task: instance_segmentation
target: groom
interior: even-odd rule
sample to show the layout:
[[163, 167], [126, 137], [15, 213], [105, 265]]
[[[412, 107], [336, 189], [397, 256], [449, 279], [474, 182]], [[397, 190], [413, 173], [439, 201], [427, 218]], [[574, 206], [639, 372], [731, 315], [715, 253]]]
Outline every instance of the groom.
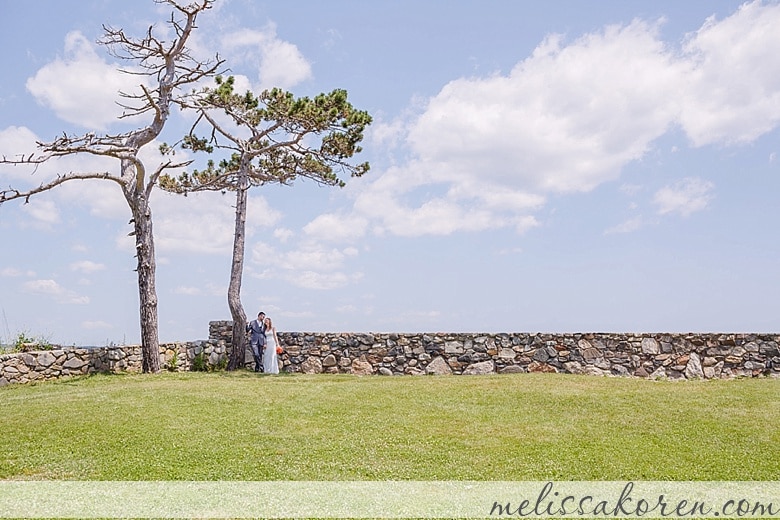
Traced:
[[263, 350], [266, 342], [265, 333], [266, 329], [264, 323], [265, 313], [260, 311], [257, 318], [246, 325], [246, 331], [250, 333], [250, 345], [255, 363], [254, 372], [260, 372], [263, 370], [262, 361]]

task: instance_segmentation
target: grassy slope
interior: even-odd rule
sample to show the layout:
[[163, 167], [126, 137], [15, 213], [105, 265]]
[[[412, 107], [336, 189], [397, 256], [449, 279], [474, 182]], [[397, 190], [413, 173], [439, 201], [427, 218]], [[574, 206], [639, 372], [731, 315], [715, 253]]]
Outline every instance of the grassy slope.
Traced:
[[2, 432], [0, 439], [0, 478], [139, 480], [366, 480], [393, 479], [544, 480], [775, 480], [780, 478], [780, 428], [780, 380], [749, 380], [671, 383], [629, 379], [537, 374], [466, 377], [257, 376], [250, 372], [206, 374], [191, 373], [150, 376], [101, 376], [29, 386], [11, 386], [0, 389]]

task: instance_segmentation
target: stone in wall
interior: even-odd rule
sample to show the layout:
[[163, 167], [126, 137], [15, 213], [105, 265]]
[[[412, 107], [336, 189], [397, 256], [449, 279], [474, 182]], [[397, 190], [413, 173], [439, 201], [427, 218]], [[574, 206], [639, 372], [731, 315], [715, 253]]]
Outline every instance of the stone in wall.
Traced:
[[452, 370], [449, 366], [444, 358], [440, 356], [436, 356], [426, 367], [425, 372], [430, 375], [452, 375]]

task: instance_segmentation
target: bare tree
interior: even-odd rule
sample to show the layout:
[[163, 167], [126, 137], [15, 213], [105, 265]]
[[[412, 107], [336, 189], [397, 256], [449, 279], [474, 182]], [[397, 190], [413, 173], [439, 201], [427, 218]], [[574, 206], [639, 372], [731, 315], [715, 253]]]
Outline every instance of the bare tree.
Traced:
[[[305, 97], [296, 98], [293, 94], [279, 89], [265, 90], [256, 96], [249, 91], [242, 95], [234, 93], [232, 76], [226, 79], [216, 76], [217, 87], [205, 89], [191, 99], [191, 107], [199, 110], [199, 116], [188, 135], [183, 139], [183, 146], [192, 150], [213, 152], [215, 147], [230, 151], [231, 156], [217, 164], [210, 160], [206, 169], [174, 178], [166, 174], [160, 176], [160, 187], [165, 190], [184, 194], [197, 191], [236, 191], [236, 201], [234, 241], [230, 280], [227, 297], [233, 321], [231, 355], [227, 369], [234, 370], [242, 366], [246, 349], [246, 316], [240, 297], [244, 261], [247, 193], [250, 187], [271, 183], [290, 184], [297, 178], [306, 178], [324, 185], [345, 186], [338, 174], [361, 176], [369, 170], [368, 162], [354, 165], [346, 161], [359, 152], [364, 130], [372, 122], [368, 112], [357, 110], [347, 101], [347, 91], [337, 90], [311, 98]], [[195, 130], [201, 122], [207, 125], [209, 137], [197, 137]], [[228, 121], [219, 118], [220, 113], [228, 116]]]
[[104, 35], [97, 43], [105, 46], [110, 54], [135, 66], [133, 70], [122, 71], [149, 79], [150, 86], [141, 84], [139, 93], [120, 92], [124, 111], [120, 118], [139, 116], [151, 116], [151, 121], [145, 126], [122, 134], [97, 136], [91, 132], [81, 136], [64, 134], [50, 142], [37, 142], [39, 153], [10, 159], [3, 157], [0, 163], [37, 166], [54, 158], [82, 154], [111, 157], [119, 161], [118, 171], [61, 173], [54, 179], [27, 191], [10, 188], [0, 191], [0, 203], [22, 198], [26, 203], [32, 195], [46, 191], [72, 180], [100, 179], [116, 183], [120, 188], [131, 211], [136, 246], [137, 268], [140, 308], [140, 322], [144, 372], [156, 372], [160, 370], [158, 322], [158, 304], [155, 281], [156, 268], [152, 216], [149, 199], [160, 175], [168, 169], [186, 166], [190, 161], [174, 163], [166, 153], [171, 150], [162, 146], [163, 161], [151, 170], [139, 157], [139, 152], [160, 135], [173, 107], [180, 105], [186, 94], [182, 88], [216, 73], [222, 62], [217, 55], [213, 60], [199, 61], [192, 57], [186, 44], [196, 26], [198, 15], [211, 8], [214, 0], [201, 0], [185, 5], [173, 0], [155, 0], [155, 3], [171, 5], [173, 12], [167, 23], [173, 29], [174, 37], [172, 41], [161, 40], [155, 35], [153, 25], [141, 39], [128, 36], [122, 30], [103, 25]]

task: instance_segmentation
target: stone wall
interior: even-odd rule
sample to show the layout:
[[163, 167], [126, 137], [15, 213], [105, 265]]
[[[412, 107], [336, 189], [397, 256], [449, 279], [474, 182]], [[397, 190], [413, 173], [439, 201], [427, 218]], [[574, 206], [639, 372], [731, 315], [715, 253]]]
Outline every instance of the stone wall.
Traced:
[[[24, 383], [97, 373], [142, 372], [141, 346], [136, 345], [89, 348], [67, 348], [19, 353], [0, 354], [0, 386], [12, 383]], [[224, 341], [210, 340], [182, 343], [160, 344], [161, 363], [164, 370], [179, 371], [190, 371], [197, 358], [203, 361], [203, 368], [216, 367], [227, 360], [227, 347]]]
[[[282, 358], [284, 371], [311, 373], [343, 373], [388, 375], [411, 374], [465, 374], [544, 372], [678, 379], [700, 379], [771, 376], [780, 378], [780, 334], [630, 334], [602, 333], [598, 334], [458, 333], [380, 334], [279, 332], [279, 338], [286, 351]], [[231, 321], [210, 322], [210, 339], [230, 343]]]
[[[389, 333], [313, 333], [279, 332], [279, 338], [285, 350], [280, 360], [281, 371], [296, 373], [338, 373], [390, 375], [521, 373], [541, 372], [679, 379], [703, 379], [745, 377], [780, 377], [780, 334], [633, 334], [423, 333], [411, 334]], [[11, 383], [24, 383], [103, 372], [141, 372], [141, 349], [138, 345], [91, 348], [72, 348], [0, 355], [0, 386]], [[231, 348], [231, 321], [214, 321], [209, 324], [209, 340], [161, 344], [161, 363], [164, 370], [190, 371], [199, 360], [201, 369], [225, 364]], [[246, 367], [252, 366], [251, 353], [245, 355]]]

